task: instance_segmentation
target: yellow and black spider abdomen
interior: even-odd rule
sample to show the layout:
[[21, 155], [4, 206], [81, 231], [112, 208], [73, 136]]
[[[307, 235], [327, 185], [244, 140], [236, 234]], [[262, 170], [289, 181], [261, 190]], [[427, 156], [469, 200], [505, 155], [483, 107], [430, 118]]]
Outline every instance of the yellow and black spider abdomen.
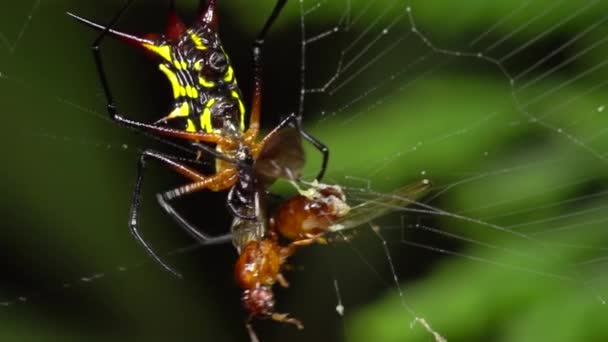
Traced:
[[[166, 75], [172, 87], [174, 107], [169, 114], [156, 122], [165, 122], [178, 118], [184, 121], [184, 128], [190, 132], [218, 133], [227, 136], [239, 135], [245, 128], [244, 120], [245, 110], [241, 94], [228, 56], [223, 48], [217, 32], [217, 19], [215, 13], [215, 2], [211, 3], [192, 27], [186, 28], [174, 12], [170, 17], [169, 24], [165, 34], [149, 34], [138, 36], [110, 29], [106, 32], [131, 44], [140, 47], [161, 58], [160, 70]], [[105, 26], [71, 14], [77, 20], [99, 30], [106, 30]]]
[[242, 100], [242, 96], [237, 84], [234, 70], [217, 34], [211, 27], [202, 25], [184, 31], [176, 40], [167, 43], [163, 51], [158, 51], [164, 60], [159, 66], [160, 70], [166, 75], [172, 86], [174, 101], [174, 109], [164, 120], [179, 118], [185, 119], [186, 130], [191, 132], [202, 131], [209, 133], [218, 131], [223, 134], [234, 135], [244, 130], [244, 122], [245, 108]]

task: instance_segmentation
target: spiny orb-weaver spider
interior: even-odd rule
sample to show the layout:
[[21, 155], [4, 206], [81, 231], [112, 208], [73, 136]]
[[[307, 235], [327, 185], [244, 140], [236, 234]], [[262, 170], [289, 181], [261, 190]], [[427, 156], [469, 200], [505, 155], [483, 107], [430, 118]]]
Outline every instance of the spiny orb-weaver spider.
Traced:
[[[143, 238], [139, 230], [138, 215], [144, 170], [148, 159], [156, 160], [188, 179], [189, 183], [157, 195], [159, 204], [179, 225], [202, 244], [221, 243], [232, 240], [234, 232], [219, 236], [209, 236], [187, 221], [169, 202], [177, 198], [203, 190], [219, 191], [228, 190], [227, 204], [234, 218], [257, 221], [262, 210], [258, 203], [269, 182], [278, 177], [295, 179], [300, 176], [292, 171], [299, 170], [304, 161], [301, 150], [300, 135], [313, 144], [323, 155], [321, 170], [316, 179], [320, 180], [325, 172], [329, 156], [329, 149], [300, 126], [301, 118], [294, 114], [288, 116], [266, 136], [258, 141], [262, 99], [262, 49], [267, 33], [282, 10], [287, 0], [277, 0], [272, 12], [252, 45], [253, 67], [253, 91], [249, 113], [249, 125], [245, 127], [245, 108], [232, 66], [219, 38], [216, 0], [209, 0], [205, 7], [202, 3], [198, 19], [188, 29], [177, 16], [173, 0], [171, 0], [167, 28], [164, 34], [133, 35], [112, 29], [134, 0], [130, 0], [107, 25], [101, 25], [71, 13], [71, 17], [101, 32], [92, 45], [93, 56], [106, 99], [109, 116], [115, 122], [146, 133], [189, 141], [195, 149], [197, 161], [205, 151], [216, 159], [216, 172], [208, 176], [187, 164], [191, 159], [165, 154], [152, 150], [144, 150], [139, 158], [136, 182], [131, 205], [129, 224], [132, 234], [152, 258], [166, 270], [179, 277], [179, 273], [166, 264]], [[144, 123], [124, 117], [117, 108], [106, 74], [100, 48], [106, 35], [111, 35], [160, 57], [159, 69], [166, 75], [172, 86], [174, 102], [173, 110], [169, 114], [153, 123]], [[241, 233], [237, 246], [241, 246], [249, 240], [262, 239], [264, 231]], [[176, 120], [184, 120], [184, 129], [171, 128], [167, 123]]]

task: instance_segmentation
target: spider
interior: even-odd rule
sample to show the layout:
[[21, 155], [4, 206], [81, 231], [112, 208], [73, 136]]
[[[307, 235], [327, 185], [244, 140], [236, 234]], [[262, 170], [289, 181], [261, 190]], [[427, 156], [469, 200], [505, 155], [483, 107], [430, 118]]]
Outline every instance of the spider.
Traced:
[[[144, 239], [139, 230], [138, 216], [144, 171], [150, 158], [189, 179], [189, 183], [156, 195], [159, 204], [182, 228], [202, 244], [223, 243], [232, 240], [232, 232], [221, 236], [209, 236], [191, 224], [173, 208], [170, 201], [203, 190], [219, 191], [228, 190], [227, 205], [234, 217], [241, 220], [257, 220], [262, 210], [258, 205], [260, 195], [274, 178], [283, 177], [296, 180], [300, 175], [291, 171], [302, 167], [300, 135], [311, 143], [323, 154], [321, 169], [316, 179], [321, 180], [327, 167], [329, 149], [300, 126], [301, 118], [294, 114], [288, 116], [267, 135], [258, 141], [263, 90], [262, 83], [262, 49], [268, 32], [288, 0], [278, 0], [252, 46], [253, 68], [253, 88], [248, 127], [244, 127], [246, 111], [230, 60], [223, 48], [218, 33], [218, 17], [216, 0], [209, 0], [205, 6], [201, 1], [201, 10], [195, 23], [188, 29], [177, 16], [173, 0], [169, 1], [169, 17], [165, 34], [132, 35], [112, 29], [134, 0], [129, 0], [126, 4], [107, 25], [99, 24], [71, 13], [66, 13], [77, 20], [101, 32], [91, 46], [99, 78], [103, 88], [110, 118], [117, 123], [150, 134], [189, 141], [195, 149], [196, 159], [189, 159], [145, 149], [139, 157], [136, 182], [131, 203], [129, 225], [131, 233], [153, 259], [165, 269], [176, 276], [182, 277], [161, 259]], [[166, 75], [172, 86], [174, 105], [169, 114], [153, 123], [139, 122], [123, 116], [117, 108], [106, 74], [100, 46], [108, 34], [145, 50], [161, 59], [159, 69]], [[205, 152], [215, 157], [215, 174], [207, 175], [187, 164], [199, 160]], [[178, 120], [183, 122], [183, 129], [174, 128], [166, 123]], [[263, 231], [248, 235], [250, 239], [261, 238]], [[292, 132], [295, 128], [297, 138], [291, 133], [281, 133], [286, 130]], [[283, 167], [284, 162], [294, 164]], [[291, 153], [290, 148], [297, 152]]]

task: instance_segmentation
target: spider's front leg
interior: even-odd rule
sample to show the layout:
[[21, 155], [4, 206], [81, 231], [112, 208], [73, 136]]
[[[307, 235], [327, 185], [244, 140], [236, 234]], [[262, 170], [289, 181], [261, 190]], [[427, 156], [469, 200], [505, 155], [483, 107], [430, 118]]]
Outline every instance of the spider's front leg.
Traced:
[[253, 68], [253, 88], [252, 101], [250, 115], [250, 124], [245, 136], [246, 141], [250, 144], [256, 139], [259, 129], [259, 124], [261, 111], [262, 91], [263, 86], [262, 77], [262, 49], [267, 33], [276, 20], [287, 1], [288, 0], [277, 0], [272, 12], [262, 29], [259, 33], [252, 46]]
[[315, 179], [320, 182], [326, 171], [329, 158], [329, 148], [305, 130], [303, 128], [300, 121], [302, 119], [293, 112], [284, 119], [269, 133], [268, 133], [260, 143], [263, 147], [265, 143], [271, 136], [289, 125], [293, 125], [302, 137], [307, 140], [321, 152], [322, 156], [322, 162], [321, 169]]
[[[288, 0], [278, 0], [271, 14], [254, 42], [252, 47], [253, 67], [253, 77], [254, 81], [250, 121], [249, 127], [245, 134], [245, 139], [248, 144], [253, 144], [259, 131], [259, 125], [261, 109], [262, 93], [263, 84], [262, 79], [262, 50], [266, 36], [269, 30], [282, 10]], [[316, 178], [319, 182], [323, 177], [326, 170], [329, 158], [329, 148], [301, 127], [300, 119], [297, 115], [292, 113], [286, 118], [274, 129], [266, 137], [267, 138], [273, 133], [290, 124], [293, 124], [302, 136], [311, 143], [322, 153], [323, 157], [321, 169]]]

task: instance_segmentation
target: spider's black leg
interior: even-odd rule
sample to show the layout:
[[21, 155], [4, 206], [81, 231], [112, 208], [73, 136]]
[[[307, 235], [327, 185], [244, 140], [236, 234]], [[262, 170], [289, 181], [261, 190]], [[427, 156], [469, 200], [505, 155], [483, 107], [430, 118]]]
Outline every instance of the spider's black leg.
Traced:
[[178, 198], [179, 196], [170, 197], [167, 194], [175, 190], [157, 194], [157, 200], [166, 213], [174, 219], [182, 228], [199, 241], [200, 245], [210, 245], [221, 244], [229, 242], [232, 240], [232, 233], [216, 236], [211, 236], [201, 233], [199, 229], [189, 222], [179, 213], [175, 209], [169, 202], [172, 199]]
[[302, 119], [294, 113], [292, 113], [282, 120], [272, 131], [268, 133], [268, 136], [282, 129], [291, 124], [293, 124], [300, 134], [316, 148], [320, 151], [323, 156], [321, 168], [316, 178], [317, 181], [321, 181], [326, 171], [327, 166], [329, 158], [329, 148], [305, 130], [303, 128], [300, 121]]
[[253, 93], [251, 97], [250, 122], [247, 136], [254, 140], [259, 130], [259, 124], [261, 112], [262, 90], [263, 86], [262, 77], [262, 48], [267, 34], [270, 28], [280, 13], [287, 0], [277, 0], [277, 1], [273, 10], [262, 29], [258, 34], [251, 47], [253, 67]]
[[116, 122], [136, 130], [141, 130], [168, 136], [184, 139], [219, 143], [227, 140], [216, 134], [208, 134], [201, 132], [192, 133], [177, 129], [140, 122], [123, 117], [119, 112], [115, 103], [113, 95], [110, 88], [101, 53], [101, 45], [107, 35], [110, 33], [124, 39], [137, 45], [155, 45], [156, 42], [148, 39], [139, 37], [116, 31], [113, 28], [117, 22], [135, 0], [129, 0], [125, 5], [109, 23], [107, 26], [103, 26], [69, 12], [67, 14], [77, 20], [102, 31], [92, 44], [91, 48], [100, 82], [102, 86], [106, 100], [107, 111], [111, 119]]
[[119, 114], [108, 82], [101, 54], [101, 44], [108, 33], [113, 28], [120, 18], [132, 4], [135, 0], [129, 0], [105, 27], [93, 43], [91, 48], [92, 50], [99, 78], [103, 88], [107, 104], [107, 110], [110, 116], [110, 118], [121, 123], [122, 118]]
[[146, 157], [154, 153], [150, 151], [144, 151], [141, 155], [138, 162], [136, 183], [133, 192], [129, 216], [130, 217], [129, 224], [130, 230], [132, 234], [152, 259], [153, 259], [167, 271], [179, 278], [182, 278], [181, 274], [176, 271], [162, 260], [145, 240], [139, 231], [138, 214], [141, 201], [141, 191], [144, 171], [146, 166]]
[[261, 47], [268, 32], [271, 27], [272, 26], [282, 10], [287, 1], [288, 0], [277, 0], [272, 12], [262, 29], [258, 34], [254, 46], [257, 45]]
[[[262, 49], [266, 35], [280, 13], [287, 1], [288, 0], [277, 0], [274, 9], [254, 42], [252, 47], [254, 82], [253, 107], [252, 114], [259, 115], [262, 90]], [[329, 148], [301, 127], [300, 120], [295, 114], [291, 114], [280, 123], [275, 130], [285, 127], [288, 123], [293, 123], [303, 137], [315, 146], [323, 155], [322, 167], [316, 179], [320, 181], [323, 177], [326, 170], [329, 158]]]
[[295, 118], [293, 119], [295, 123], [296, 127], [302, 136], [312, 144], [321, 152], [322, 156], [322, 162], [321, 169], [318, 174], [316, 178], [317, 181], [321, 181], [326, 171], [329, 158], [329, 148], [324, 144], [312, 135], [302, 128], [300, 121], [294, 114], [292, 114]]
[[[139, 230], [138, 215], [140, 204], [143, 178], [147, 160], [149, 158], [162, 162], [167, 165], [179, 170], [186, 176], [191, 173], [192, 178], [201, 178], [202, 176], [197, 174], [193, 171], [177, 162], [176, 160], [183, 160], [180, 158], [172, 157], [161, 154], [151, 150], [144, 150], [140, 156], [137, 169], [137, 176], [131, 204], [129, 225], [131, 232], [135, 238], [143, 247], [150, 256], [167, 271], [181, 278], [180, 274], [168, 265], [157, 255], [149, 244], [144, 239]], [[227, 242], [231, 239], [230, 234], [214, 237], [212, 237], [202, 233], [196, 228], [191, 225], [184, 219], [176, 213], [171, 206], [161, 201], [162, 207], [168, 212], [170, 216], [176, 220], [185, 230], [202, 244], [217, 244]], [[182, 224], [185, 221], [186, 225]]]

